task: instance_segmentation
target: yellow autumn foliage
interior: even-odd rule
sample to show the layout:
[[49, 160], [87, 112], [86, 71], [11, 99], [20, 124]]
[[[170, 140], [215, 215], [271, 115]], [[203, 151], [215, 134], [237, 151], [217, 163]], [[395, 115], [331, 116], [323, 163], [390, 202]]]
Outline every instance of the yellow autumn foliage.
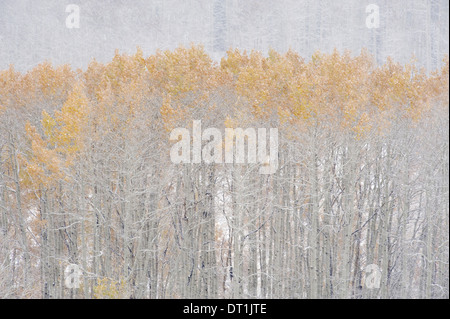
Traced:
[[145, 58], [141, 49], [132, 55], [116, 53], [111, 62], [104, 64], [93, 60], [85, 71], [72, 71], [69, 66], [54, 67], [46, 61], [24, 74], [16, 72], [13, 66], [0, 72], [0, 117], [6, 110], [21, 107], [32, 110], [34, 105], [46, 104], [41, 115], [40, 126], [26, 125], [26, 132], [30, 142], [30, 152], [24, 157], [24, 165], [33, 183], [49, 184], [51, 180], [62, 175], [61, 166], [69, 167], [83, 151], [88, 141], [95, 141], [111, 133], [129, 137], [135, 125], [144, 125], [169, 131], [175, 127], [188, 125], [192, 120], [202, 118], [220, 119], [219, 125], [230, 127], [247, 127], [257, 123], [271, 123], [288, 132], [303, 130], [321, 121], [336, 131], [350, 131], [359, 139], [372, 130], [383, 132], [395, 115], [417, 121], [436, 104], [448, 108], [448, 57], [443, 68], [429, 74], [415, 66], [415, 60], [403, 66], [389, 59], [378, 67], [366, 50], [353, 57], [349, 52], [340, 53], [336, 50], [330, 54], [316, 52], [308, 62], [291, 50], [283, 54], [272, 50], [266, 56], [256, 51], [248, 52], [231, 48], [218, 64], [213, 61], [200, 45], [186, 48], [180, 47], [172, 51], [159, 51]]
[[94, 299], [121, 299], [126, 298], [125, 292], [125, 282], [122, 280], [118, 281], [107, 278], [103, 278], [101, 279], [97, 279], [96, 285], [94, 287]]

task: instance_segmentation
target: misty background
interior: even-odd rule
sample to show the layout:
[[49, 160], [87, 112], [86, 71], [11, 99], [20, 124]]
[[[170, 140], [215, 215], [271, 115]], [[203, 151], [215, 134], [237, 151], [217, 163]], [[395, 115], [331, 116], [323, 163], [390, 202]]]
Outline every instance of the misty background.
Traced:
[[[134, 53], [139, 45], [147, 56], [159, 50], [172, 49], [180, 45], [203, 44], [208, 53], [218, 61], [229, 48], [262, 51], [265, 55], [271, 47], [282, 53], [291, 48], [307, 59], [316, 51], [330, 52], [335, 48], [342, 52], [346, 49], [357, 55], [362, 48], [367, 48], [374, 56], [378, 63], [383, 63], [389, 55], [401, 63], [409, 62], [413, 54], [420, 65], [432, 70], [440, 66], [444, 57], [449, 51], [449, 0], [416, 0], [412, 1], [388, 0], [283, 0], [279, 1], [253, 0], [135, 0], [131, 1], [115, 0], [88, 1], [84, 0], [0, 0], [0, 69], [5, 69], [12, 63], [17, 70], [27, 70], [46, 60], [58, 65], [67, 63], [74, 67], [84, 68], [94, 58], [102, 62], [109, 61], [113, 57], [115, 49], [125, 53]], [[69, 3], [80, 6], [80, 28], [68, 29], [65, 23], [67, 16], [66, 7]], [[369, 3], [379, 5], [380, 27], [369, 29], [366, 25], [366, 7]]]

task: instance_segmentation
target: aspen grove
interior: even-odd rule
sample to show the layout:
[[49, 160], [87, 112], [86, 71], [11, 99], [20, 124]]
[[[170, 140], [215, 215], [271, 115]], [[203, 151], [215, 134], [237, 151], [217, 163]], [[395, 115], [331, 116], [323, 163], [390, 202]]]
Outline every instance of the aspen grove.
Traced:
[[[93, 60], [85, 70], [44, 62], [23, 74], [12, 67], [0, 71], [0, 298], [449, 298], [449, 65], [447, 57], [441, 69], [427, 72], [417, 67], [414, 60], [404, 65], [389, 59], [380, 65], [364, 50], [358, 55], [337, 51], [302, 57], [293, 51], [260, 53], [230, 49], [220, 62], [214, 62], [200, 45], [144, 56], [140, 48], [132, 55], [117, 53], [106, 65]], [[278, 165], [274, 174], [259, 174], [262, 163], [172, 163], [170, 132], [179, 126], [192, 131], [193, 122], [201, 120], [203, 127], [213, 127], [223, 132], [228, 128], [278, 128]], [[80, 268], [79, 287], [67, 287], [65, 269], [72, 264]], [[375, 288], [368, 283], [369, 265], [379, 270], [379, 285]]]

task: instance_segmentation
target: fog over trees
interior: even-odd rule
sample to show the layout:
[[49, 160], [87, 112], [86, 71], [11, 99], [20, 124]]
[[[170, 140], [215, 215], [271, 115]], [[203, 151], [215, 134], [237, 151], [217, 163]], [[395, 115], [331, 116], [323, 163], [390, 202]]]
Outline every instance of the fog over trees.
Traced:
[[[272, 1], [250, 0], [245, 1], [231, 0], [133, 0], [132, 4], [124, 0], [89, 1], [53, 0], [34, 1], [28, 0], [1, 0], [0, 5], [0, 68], [6, 68], [13, 62], [18, 70], [26, 70], [46, 60], [56, 64], [70, 63], [74, 67], [86, 67], [93, 57], [102, 62], [107, 62], [113, 57], [115, 49], [131, 54], [135, 52], [137, 46], [141, 47], [145, 55], [152, 54], [157, 50], [174, 49], [180, 45], [201, 44], [214, 59], [219, 60], [228, 48], [253, 49], [266, 53], [271, 48], [283, 53], [291, 48], [307, 59], [317, 50], [330, 53], [336, 48], [341, 51], [350, 50], [357, 55], [365, 47], [375, 56], [378, 63], [383, 63], [389, 55], [400, 63], [408, 63], [413, 55], [425, 67], [432, 69], [442, 66], [442, 59], [449, 49], [449, 2], [445, 0], [416, 0], [407, 2], [399, 0], [345, 0], [341, 1], [325, 0], [292, 0]], [[68, 14], [65, 9], [70, 3], [80, 6], [80, 29], [69, 29], [64, 25]], [[365, 10], [370, 3], [378, 6], [380, 18], [379, 28], [367, 28], [366, 20], [369, 15]]]
[[[4, 1], [0, 3], [0, 298], [426, 298], [449, 298], [449, 120], [448, 1], [431, 0], [397, 1], [306, 1], [234, 1], [115, 1]], [[188, 132], [188, 163], [176, 163], [170, 153], [177, 142], [169, 138], [176, 127]], [[236, 143], [231, 146], [236, 153], [243, 142], [246, 161], [225, 160], [229, 145], [207, 134], [217, 130], [225, 140], [233, 128]], [[66, 5], [77, 4], [80, 10], [80, 28], [66, 28]], [[372, 3], [379, 8], [379, 27], [368, 29], [366, 7]], [[276, 157], [262, 156], [263, 150], [272, 152], [269, 128], [277, 128]], [[257, 136], [257, 161], [251, 161], [251, 134]], [[212, 149], [223, 153], [215, 162], [207, 162]], [[197, 121], [201, 121], [202, 138], [196, 138]], [[204, 150], [197, 162], [194, 152], [196, 147]], [[276, 162], [270, 175], [260, 172]]]

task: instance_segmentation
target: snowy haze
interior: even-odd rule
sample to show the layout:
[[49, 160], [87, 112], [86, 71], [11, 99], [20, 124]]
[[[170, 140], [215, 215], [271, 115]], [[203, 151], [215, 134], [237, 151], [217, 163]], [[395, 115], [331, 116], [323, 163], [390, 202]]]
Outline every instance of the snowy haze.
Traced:
[[[117, 0], [88, 1], [84, 0], [0, 0], [0, 70], [13, 63], [18, 70], [27, 70], [46, 60], [56, 64], [68, 63], [75, 67], [84, 68], [94, 58], [102, 62], [110, 61], [116, 48], [121, 52], [134, 53], [139, 45], [147, 56], [158, 50], [172, 49], [181, 45], [202, 44], [211, 56], [218, 61], [230, 47], [250, 50], [254, 49], [266, 53], [271, 48], [283, 52], [291, 48], [307, 59], [317, 50], [329, 52], [336, 48], [340, 51], [347, 49], [357, 55], [362, 48], [367, 48], [375, 57], [378, 63], [382, 63], [388, 55], [400, 62], [409, 62], [413, 54], [421, 65], [429, 69], [434, 69], [440, 66], [449, 49], [448, 37], [449, 33], [449, 2], [445, 0], [390, 1], [386, 0], [321, 0], [284, 0], [280, 1], [250, 0], [241, 1], [235, 0], [135, 0], [131, 1]], [[80, 27], [72, 29], [66, 28], [66, 7], [71, 3], [80, 7]], [[379, 6], [380, 28], [367, 28], [366, 23], [367, 15], [366, 8], [370, 3]]]

